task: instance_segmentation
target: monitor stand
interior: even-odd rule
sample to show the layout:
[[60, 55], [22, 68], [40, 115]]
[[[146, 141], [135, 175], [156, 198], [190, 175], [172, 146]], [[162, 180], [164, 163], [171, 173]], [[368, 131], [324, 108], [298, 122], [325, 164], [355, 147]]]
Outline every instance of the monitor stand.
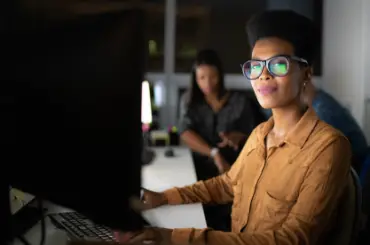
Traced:
[[145, 132], [143, 132], [143, 144], [142, 155], [142, 159], [143, 165], [146, 165], [151, 164], [155, 157], [155, 152], [149, 148], [149, 131]]
[[144, 147], [142, 153], [142, 159], [143, 165], [147, 165], [151, 163], [152, 163], [152, 162], [155, 158], [155, 152], [152, 150], [146, 147]]
[[167, 146], [164, 153], [166, 157], [174, 157], [175, 155], [174, 149], [172, 147], [168, 146], [168, 148]]

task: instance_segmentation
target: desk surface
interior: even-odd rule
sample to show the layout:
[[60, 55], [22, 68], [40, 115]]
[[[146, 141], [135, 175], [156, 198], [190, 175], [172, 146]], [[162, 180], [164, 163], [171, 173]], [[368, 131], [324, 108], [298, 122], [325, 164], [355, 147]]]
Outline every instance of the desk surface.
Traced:
[[[196, 180], [196, 175], [189, 150], [185, 148], [174, 148], [175, 156], [170, 158], [164, 156], [164, 148], [155, 148], [156, 156], [154, 162], [146, 166], [142, 170], [143, 181], [142, 186], [153, 191], [161, 191], [176, 186], [182, 186], [194, 183]], [[187, 227], [206, 228], [206, 222], [201, 204], [191, 204], [193, 205], [166, 206], [151, 210], [146, 211], [144, 215], [149, 221], [153, 221], [153, 225], [168, 228], [183, 228]], [[46, 241], [45, 245], [65, 245], [67, 238], [64, 232], [54, 228], [48, 219], [46, 219]], [[28, 231], [25, 237], [31, 244], [39, 244], [41, 227], [39, 223]], [[60, 212], [68, 210], [46, 202], [50, 213]], [[23, 244], [17, 240], [13, 243], [14, 245]]]
[[[195, 183], [196, 181], [196, 175], [190, 152], [187, 148], [174, 148], [175, 156], [173, 157], [164, 157], [164, 149], [158, 148], [160, 149], [155, 149], [156, 153], [156, 158], [152, 164], [145, 166], [142, 170], [143, 187], [155, 191], [162, 191], [175, 186], [179, 187]], [[192, 205], [170, 206], [166, 206], [151, 210], [146, 211], [144, 215], [149, 221], [154, 220], [152, 225], [167, 228], [187, 228], [191, 227], [198, 228], [206, 228], [206, 223], [205, 218], [201, 204], [190, 204]]]

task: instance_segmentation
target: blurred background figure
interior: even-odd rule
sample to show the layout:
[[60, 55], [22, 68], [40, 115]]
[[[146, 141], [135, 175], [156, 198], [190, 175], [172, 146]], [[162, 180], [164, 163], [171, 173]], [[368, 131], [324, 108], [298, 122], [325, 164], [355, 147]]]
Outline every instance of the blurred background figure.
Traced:
[[342, 132], [349, 140], [351, 142], [353, 157], [353, 166], [357, 172], [361, 172], [361, 166], [366, 156], [368, 147], [365, 136], [363, 132], [358, 124], [347, 108], [343, 106], [333, 97], [328, 93], [320, 89], [316, 89], [312, 83], [307, 84], [303, 99], [307, 102], [305, 103], [312, 105], [319, 118]]
[[[263, 116], [248, 98], [245, 93], [233, 92], [226, 90], [224, 82], [224, 75], [222, 63], [216, 52], [212, 50], [203, 50], [198, 53], [191, 72], [191, 85], [189, 89], [182, 98], [182, 106], [180, 120], [180, 128], [181, 138], [192, 151], [193, 158], [198, 180], [205, 180], [214, 177], [227, 171], [234, 162], [238, 156], [242, 147], [249, 135], [256, 126], [264, 120]], [[205, 213], [208, 225], [213, 228], [220, 230], [228, 230], [230, 222], [229, 204], [225, 206], [205, 206]]]

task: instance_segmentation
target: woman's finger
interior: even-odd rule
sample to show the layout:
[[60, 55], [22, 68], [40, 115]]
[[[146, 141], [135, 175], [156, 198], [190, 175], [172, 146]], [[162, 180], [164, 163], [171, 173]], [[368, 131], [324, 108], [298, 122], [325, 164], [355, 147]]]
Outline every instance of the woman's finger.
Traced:
[[142, 190], [146, 192], [151, 192], [151, 191], [143, 187], [141, 187]]
[[223, 148], [227, 146], [228, 144], [228, 142], [224, 140], [225, 141], [223, 141], [219, 143], [218, 144], [217, 146], [221, 148]]
[[143, 201], [136, 197], [132, 197], [130, 200], [130, 207], [135, 211], [139, 213], [141, 213], [141, 212], [151, 208], [152, 207], [148, 204], [143, 202]]
[[155, 240], [157, 240], [155, 236], [155, 232], [153, 232], [150, 228], [148, 229], [143, 229], [145, 230], [141, 233], [137, 235], [130, 239], [129, 244], [142, 244], [140, 243], [150, 244], [154, 243]]
[[114, 232], [114, 236], [116, 241], [120, 243], [127, 243], [129, 242], [131, 238], [135, 236], [135, 233], [131, 232]]

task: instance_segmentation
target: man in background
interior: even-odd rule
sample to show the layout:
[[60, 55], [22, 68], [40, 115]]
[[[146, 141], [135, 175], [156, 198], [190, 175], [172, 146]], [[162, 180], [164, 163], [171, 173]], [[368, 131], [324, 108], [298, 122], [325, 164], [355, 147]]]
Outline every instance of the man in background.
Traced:
[[362, 196], [363, 201], [362, 206], [364, 216], [363, 217], [363, 222], [364, 228], [359, 237], [359, 244], [357, 245], [366, 245], [370, 244], [370, 169], [362, 170], [364, 171], [368, 171], [363, 174], [365, 174], [365, 178], [363, 184], [363, 198]]
[[358, 124], [349, 111], [343, 106], [334, 98], [329, 94], [322, 90], [316, 89], [312, 83], [308, 83], [305, 89], [304, 99], [309, 106], [311, 104], [319, 118], [340, 131], [348, 138], [351, 144], [352, 148], [353, 158], [353, 166], [355, 170], [359, 173], [361, 170], [361, 166], [365, 158], [367, 153], [368, 147], [365, 136], [363, 132]]

